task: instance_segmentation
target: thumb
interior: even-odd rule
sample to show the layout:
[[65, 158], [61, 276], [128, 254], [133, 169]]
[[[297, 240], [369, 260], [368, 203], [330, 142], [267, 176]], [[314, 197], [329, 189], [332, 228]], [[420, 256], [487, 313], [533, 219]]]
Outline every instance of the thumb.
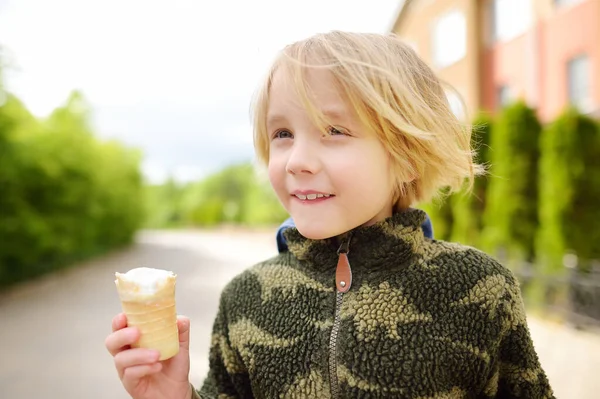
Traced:
[[180, 345], [184, 348], [189, 350], [189, 340], [190, 324], [190, 320], [187, 316], [177, 315], [177, 324], [179, 332], [179, 339]]

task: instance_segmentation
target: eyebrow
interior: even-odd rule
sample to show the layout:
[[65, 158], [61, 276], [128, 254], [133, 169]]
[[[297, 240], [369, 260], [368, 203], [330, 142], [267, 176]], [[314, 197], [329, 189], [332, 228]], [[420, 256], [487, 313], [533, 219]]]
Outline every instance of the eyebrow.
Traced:
[[[336, 120], [335, 119], [339, 120], [340, 119], [347, 118], [351, 121], [353, 120], [352, 116], [347, 110], [339, 108], [333, 108], [329, 109], [321, 110], [326, 117]], [[270, 115], [267, 115], [267, 126], [274, 124], [284, 123], [288, 122], [286, 116], [282, 114], [274, 114]]]
[[277, 114], [273, 115], [269, 115], [267, 116], [267, 120], [266, 122], [267, 126], [275, 124], [287, 123], [287, 118], [283, 115]]
[[328, 117], [332, 119], [338, 119], [336, 120], [347, 118], [345, 119], [352, 120], [353, 117], [349, 111], [342, 108], [333, 108], [331, 109], [327, 109], [323, 110], [323, 114]]

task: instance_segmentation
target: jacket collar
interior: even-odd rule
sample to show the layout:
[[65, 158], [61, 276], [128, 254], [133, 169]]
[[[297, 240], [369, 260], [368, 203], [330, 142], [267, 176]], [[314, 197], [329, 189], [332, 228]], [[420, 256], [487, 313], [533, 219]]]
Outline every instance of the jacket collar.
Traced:
[[300, 234], [296, 227], [290, 227], [283, 231], [289, 251], [305, 266], [323, 271], [335, 270], [338, 258], [338, 250], [342, 242], [349, 239], [349, 249], [348, 256], [353, 270], [359, 270], [363, 268], [371, 270], [391, 265], [389, 264], [400, 265], [411, 259], [420, 249], [425, 239], [421, 225], [426, 221], [426, 213], [417, 209], [410, 209], [403, 212], [399, 212], [384, 220], [369, 226], [360, 226], [340, 236], [334, 238], [319, 240], [308, 239]]

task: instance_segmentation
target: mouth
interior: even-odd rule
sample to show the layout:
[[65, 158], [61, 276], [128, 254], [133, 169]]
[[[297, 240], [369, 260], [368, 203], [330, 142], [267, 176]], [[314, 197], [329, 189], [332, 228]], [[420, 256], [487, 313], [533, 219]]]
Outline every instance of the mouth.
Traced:
[[303, 202], [314, 202], [327, 200], [331, 198], [335, 197], [335, 195], [327, 193], [321, 193], [313, 192], [303, 193], [297, 192], [292, 194], [291, 195], [291, 196]]

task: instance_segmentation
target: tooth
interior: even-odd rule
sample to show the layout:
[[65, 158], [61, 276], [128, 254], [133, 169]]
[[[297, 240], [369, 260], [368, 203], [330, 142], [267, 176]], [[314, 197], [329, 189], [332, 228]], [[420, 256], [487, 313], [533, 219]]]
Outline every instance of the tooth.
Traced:
[[317, 198], [322, 198], [325, 196], [322, 194], [317, 194]]
[[328, 198], [329, 196], [330, 198], [330, 194], [324, 194], [324, 197]]
[[308, 198], [306, 199], [313, 200], [317, 198], [317, 194], [309, 194], [306, 197]]
[[296, 194], [297, 197], [302, 200], [306, 200], [306, 196], [301, 194]]

